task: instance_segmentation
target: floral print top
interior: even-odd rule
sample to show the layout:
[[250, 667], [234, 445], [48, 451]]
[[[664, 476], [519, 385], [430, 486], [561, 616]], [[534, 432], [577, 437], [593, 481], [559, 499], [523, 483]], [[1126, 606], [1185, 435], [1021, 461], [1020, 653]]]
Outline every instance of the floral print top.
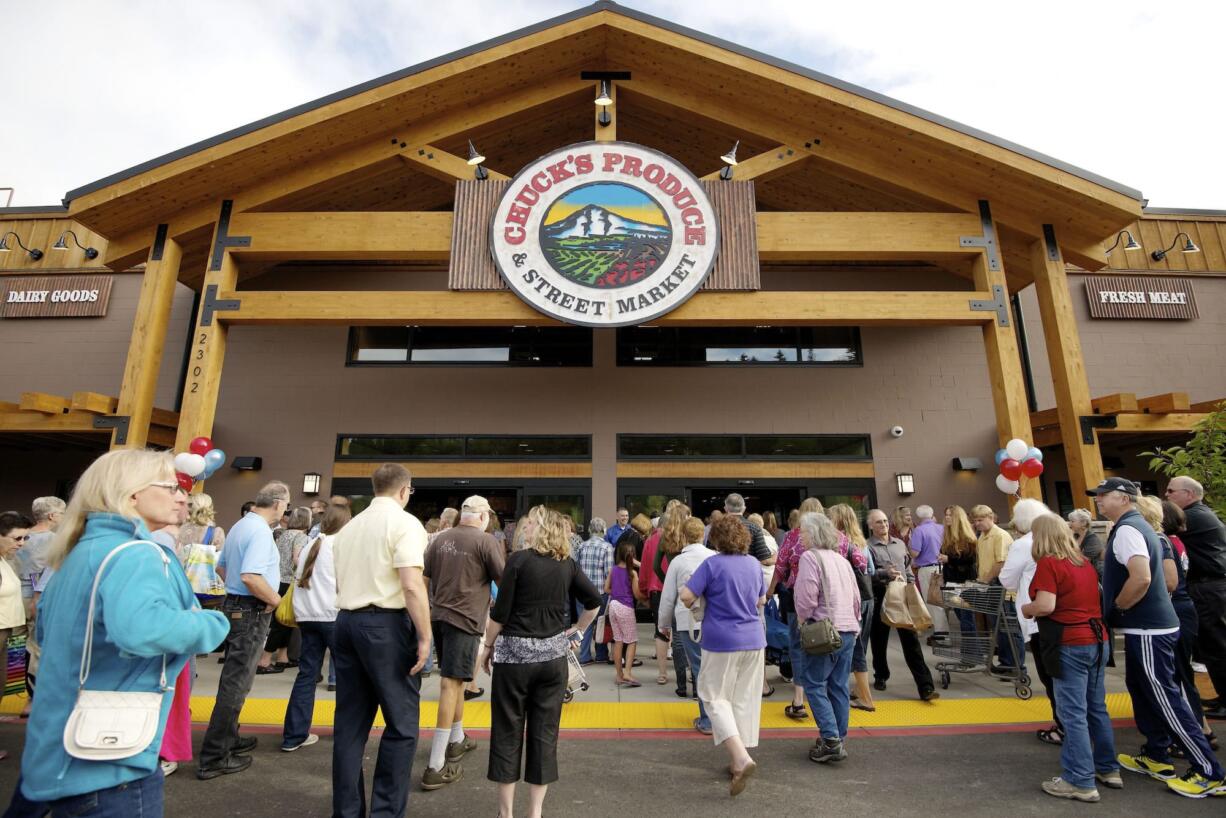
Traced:
[[[800, 559], [806, 549], [802, 541], [799, 527], [788, 532], [778, 552], [773, 579], [788, 589], [792, 589], [796, 580]], [[858, 548], [853, 548], [848, 537], [839, 531], [838, 553], [846, 559], [850, 553], [850, 561], [861, 573], [868, 573], [868, 559]]]

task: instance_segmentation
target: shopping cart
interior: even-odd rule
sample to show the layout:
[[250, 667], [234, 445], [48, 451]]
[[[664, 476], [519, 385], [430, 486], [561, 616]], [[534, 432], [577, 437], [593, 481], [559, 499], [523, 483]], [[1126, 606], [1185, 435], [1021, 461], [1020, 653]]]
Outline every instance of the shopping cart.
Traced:
[[578, 690], [586, 692], [590, 687], [577, 653], [577, 646], [573, 646], [567, 650], [568, 666], [568, 681], [563, 697], [563, 704], [571, 702], [574, 696], [575, 691]]
[[1001, 643], [1007, 643], [1009, 654], [1015, 654], [1021, 631], [1013, 602], [1007, 599], [1003, 586], [974, 583], [967, 583], [960, 585], [946, 585], [941, 588], [943, 607], [948, 611], [963, 610], [985, 615], [992, 624], [989, 630], [956, 631], [953, 621], [948, 635], [933, 643], [933, 655], [950, 661], [938, 661], [935, 668], [940, 672], [942, 688], [949, 688], [951, 673], [981, 673], [1012, 683], [1017, 697], [1025, 701], [1032, 697], [1031, 680], [1026, 671], [1024, 657], [1012, 656], [1013, 663], [1002, 671], [993, 669], [992, 657], [1000, 635], [1007, 636]]

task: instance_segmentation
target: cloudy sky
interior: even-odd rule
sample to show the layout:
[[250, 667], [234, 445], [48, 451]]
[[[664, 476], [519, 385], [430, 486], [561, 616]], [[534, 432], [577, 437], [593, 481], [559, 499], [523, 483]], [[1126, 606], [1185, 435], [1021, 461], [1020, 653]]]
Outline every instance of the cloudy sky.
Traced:
[[[630, 6], [818, 70], [981, 129], [1142, 190], [1153, 206], [1226, 209], [1226, 108], [1220, 97], [1226, 3], [1197, 0], [1177, 6], [1129, 0], [1028, 0], [1018, 3], [753, 0], [634, 0]], [[14, 205], [57, 204], [66, 191], [161, 154], [317, 97], [584, 5], [556, 0], [208, 0], [25, 0], [6, 14], [0, 71], [6, 82], [0, 127], [0, 186], [16, 187]]]

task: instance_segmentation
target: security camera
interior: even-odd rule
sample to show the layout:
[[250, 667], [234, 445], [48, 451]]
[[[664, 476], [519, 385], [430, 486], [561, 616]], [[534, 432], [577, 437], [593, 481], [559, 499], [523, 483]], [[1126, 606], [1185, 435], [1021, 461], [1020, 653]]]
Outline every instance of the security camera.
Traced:
[[904, 434], [905, 431], [903, 427], [898, 425], [890, 427], [890, 435], [895, 438], [901, 438]]

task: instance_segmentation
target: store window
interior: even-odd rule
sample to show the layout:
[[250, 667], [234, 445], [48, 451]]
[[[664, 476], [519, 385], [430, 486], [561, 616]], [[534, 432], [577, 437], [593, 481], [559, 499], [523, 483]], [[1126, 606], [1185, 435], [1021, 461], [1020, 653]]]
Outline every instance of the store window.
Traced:
[[472, 366], [541, 366], [591, 367], [592, 363], [592, 329], [579, 327], [458, 327], [377, 326], [350, 328], [347, 364], [362, 366], [402, 366], [421, 365]]
[[784, 460], [870, 460], [872, 456], [869, 435], [655, 435], [623, 434], [618, 436], [618, 456], [623, 459], [715, 459]]
[[336, 456], [337, 460], [420, 460], [443, 459], [469, 460], [586, 460], [591, 458], [591, 436], [515, 436], [377, 435], [339, 435]]
[[625, 327], [617, 330], [617, 358], [619, 366], [861, 366], [863, 362], [858, 327], [767, 327], [719, 327], [697, 328], [655, 327]]

